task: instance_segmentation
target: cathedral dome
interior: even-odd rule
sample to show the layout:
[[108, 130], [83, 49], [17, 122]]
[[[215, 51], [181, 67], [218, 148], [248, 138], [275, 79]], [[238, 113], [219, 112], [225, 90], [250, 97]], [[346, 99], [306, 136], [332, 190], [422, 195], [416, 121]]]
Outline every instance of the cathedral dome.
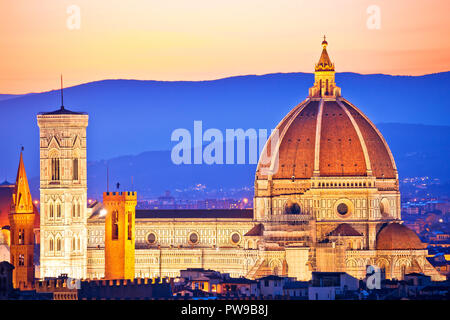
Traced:
[[[256, 179], [260, 180], [269, 178], [275, 179], [308, 179], [314, 176], [329, 177], [354, 177], [371, 176], [384, 179], [397, 179], [397, 172], [395, 163], [389, 148], [381, 134], [370, 120], [356, 107], [340, 95], [340, 89], [334, 84], [334, 65], [329, 59], [325, 43], [319, 62], [316, 66], [315, 79], [315, 84], [310, 90], [309, 97], [291, 110], [276, 128], [278, 135], [277, 139], [273, 134], [268, 140], [262, 155], [266, 154], [270, 157], [264, 161], [261, 157], [256, 174]], [[271, 142], [278, 139], [278, 143]]]
[[426, 248], [426, 244], [422, 243], [416, 233], [407, 227], [401, 224], [395, 223], [391, 223], [381, 229], [378, 234], [376, 240], [376, 250], [421, 250]]

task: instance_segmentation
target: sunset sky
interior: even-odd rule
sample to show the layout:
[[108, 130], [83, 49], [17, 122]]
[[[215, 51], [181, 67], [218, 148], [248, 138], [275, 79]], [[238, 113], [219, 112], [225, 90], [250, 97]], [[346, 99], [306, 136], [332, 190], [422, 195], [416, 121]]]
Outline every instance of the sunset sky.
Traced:
[[[317, 1], [295, 0], [149, 0], [145, 1], [85, 0], [0, 0], [0, 93], [25, 93], [51, 90], [59, 87], [59, 75], [63, 73], [66, 87], [101, 79], [204, 80], [237, 75], [282, 72], [311, 72], [320, 54], [322, 37], [327, 35], [329, 53], [336, 66], [336, 72], [381, 73], [399, 75], [420, 75], [450, 70], [450, 0], [327, 0]], [[380, 7], [380, 29], [369, 29], [366, 22], [372, 15], [366, 11], [372, 4]], [[66, 24], [71, 15], [67, 10], [72, 4], [80, 8], [80, 28], [71, 30]]]

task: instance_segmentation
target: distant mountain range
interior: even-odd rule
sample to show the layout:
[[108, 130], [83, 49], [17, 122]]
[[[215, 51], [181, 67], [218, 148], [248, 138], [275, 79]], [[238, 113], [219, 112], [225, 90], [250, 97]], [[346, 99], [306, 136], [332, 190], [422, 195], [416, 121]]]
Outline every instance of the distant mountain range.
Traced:
[[[88, 163], [88, 180], [90, 192], [98, 197], [106, 188], [106, 163], [109, 167], [109, 178], [111, 191], [115, 186], [116, 182], [120, 182], [124, 189], [133, 188], [148, 196], [157, 196], [168, 190], [190, 191], [192, 196], [192, 188], [198, 184], [206, 185], [209, 191], [215, 190], [218, 195], [221, 189], [225, 190], [249, 188], [253, 187], [256, 165], [205, 165], [174, 165], [171, 161], [170, 151], [148, 151], [135, 156], [124, 156], [111, 159], [107, 161], [92, 161]], [[440, 178], [444, 182], [450, 181], [450, 168], [448, 161], [450, 154], [450, 126], [434, 126], [407, 124], [391, 123], [387, 124], [379, 124], [378, 127], [386, 139], [394, 155], [399, 172], [400, 178], [420, 176], [428, 176]]]
[[[308, 88], [313, 84], [313, 75], [304, 73], [277, 74], [240, 76], [210, 81], [189, 82], [185, 81], [167, 82], [160, 81], [108, 80], [88, 83], [64, 89], [65, 107], [71, 110], [88, 112], [90, 117], [88, 130], [89, 190], [94, 193], [105, 189], [105, 159], [109, 159], [111, 184], [117, 180], [125, 186], [132, 181], [135, 189], [157, 194], [163, 190], [190, 187], [197, 183], [203, 183], [209, 187], [238, 188], [253, 185], [254, 165], [214, 166], [201, 165], [193, 166], [175, 166], [170, 162], [170, 150], [174, 143], [169, 139], [173, 130], [179, 128], [193, 129], [193, 120], [202, 120], [204, 129], [213, 128], [224, 130], [228, 128], [274, 128], [289, 110], [307, 96]], [[450, 154], [450, 101], [446, 99], [450, 86], [450, 72], [419, 76], [362, 75], [353, 73], [338, 73], [335, 79], [344, 96], [361, 109], [374, 123], [378, 123], [394, 154], [401, 177], [427, 175], [450, 181], [450, 170], [446, 162]], [[60, 105], [59, 90], [46, 92], [23, 95], [0, 95], [0, 178], [5, 175], [13, 181], [17, 164], [20, 145], [25, 145], [25, 160], [29, 178], [39, 175], [37, 112], [56, 110]]]

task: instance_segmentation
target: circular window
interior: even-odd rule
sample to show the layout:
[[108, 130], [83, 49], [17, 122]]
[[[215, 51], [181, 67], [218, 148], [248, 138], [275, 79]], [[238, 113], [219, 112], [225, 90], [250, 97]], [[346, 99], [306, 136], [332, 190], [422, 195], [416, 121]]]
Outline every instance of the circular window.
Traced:
[[199, 239], [199, 237], [197, 233], [191, 233], [189, 236], [189, 242], [193, 244], [194, 244], [198, 243]]
[[347, 205], [348, 204], [342, 203], [341, 203], [337, 206], [337, 210], [340, 215], [346, 215], [348, 213], [349, 209]]
[[300, 214], [301, 212], [300, 205], [292, 201], [288, 201], [286, 204], [285, 209], [285, 213], [288, 214]]
[[234, 244], [238, 244], [240, 242], [241, 238], [239, 234], [237, 233], [233, 233], [231, 237], [231, 239]]
[[156, 241], [156, 237], [155, 233], [149, 233], [147, 237], [147, 242], [150, 244], [154, 244]]

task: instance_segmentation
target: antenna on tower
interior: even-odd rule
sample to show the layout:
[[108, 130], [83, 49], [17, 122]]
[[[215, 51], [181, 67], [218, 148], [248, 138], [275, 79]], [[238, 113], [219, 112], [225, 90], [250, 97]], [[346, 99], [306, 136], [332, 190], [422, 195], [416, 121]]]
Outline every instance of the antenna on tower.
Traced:
[[107, 185], [107, 192], [109, 192], [109, 166], [108, 164], [106, 165], [107, 173], [106, 171]]
[[64, 109], [63, 98], [63, 78], [62, 73], [60, 77], [61, 87], [61, 109]]

